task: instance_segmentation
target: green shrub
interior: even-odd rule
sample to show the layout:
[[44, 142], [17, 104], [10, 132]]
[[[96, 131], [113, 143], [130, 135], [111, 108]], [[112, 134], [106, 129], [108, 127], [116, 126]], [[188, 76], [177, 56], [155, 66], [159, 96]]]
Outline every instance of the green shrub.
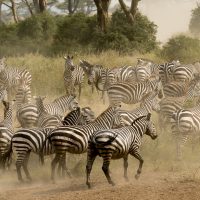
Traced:
[[54, 17], [47, 13], [43, 13], [43, 14], [36, 15], [28, 18], [18, 24], [18, 30], [17, 35], [18, 35], [20, 39], [27, 38], [33, 39], [36, 40], [47, 40], [53, 37], [54, 34], [56, 30], [56, 24], [54, 18]]
[[180, 36], [173, 37], [164, 45], [162, 50], [161, 53], [161, 54], [165, 59], [170, 60], [178, 59], [182, 62], [190, 63], [194, 61], [199, 59], [200, 51], [200, 40], [182, 35], [178, 35]]

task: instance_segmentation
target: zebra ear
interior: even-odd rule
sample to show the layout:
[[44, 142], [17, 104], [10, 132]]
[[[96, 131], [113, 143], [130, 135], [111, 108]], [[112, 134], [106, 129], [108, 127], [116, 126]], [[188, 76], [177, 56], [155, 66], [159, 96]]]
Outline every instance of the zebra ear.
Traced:
[[72, 59], [75, 57], [71, 56], [71, 60]]
[[67, 55], [63, 56], [64, 59], [67, 60], [67, 56], [65, 56]]
[[151, 113], [148, 113], [147, 116], [147, 120], [149, 121], [151, 117]]

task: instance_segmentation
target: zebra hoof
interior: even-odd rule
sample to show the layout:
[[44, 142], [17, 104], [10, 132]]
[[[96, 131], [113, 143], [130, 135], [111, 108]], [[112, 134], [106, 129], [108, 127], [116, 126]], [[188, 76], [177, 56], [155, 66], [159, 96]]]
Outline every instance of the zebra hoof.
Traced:
[[140, 176], [139, 174], [136, 174], [135, 177], [136, 180], [138, 180]]
[[125, 177], [125, 181], [128, 182], [129, 182], [129, 178], [127, 177]]
[[113, 186], [115, 186], [115, 183], [111, 181], [111, 182], [108, 183], [111, 184]]

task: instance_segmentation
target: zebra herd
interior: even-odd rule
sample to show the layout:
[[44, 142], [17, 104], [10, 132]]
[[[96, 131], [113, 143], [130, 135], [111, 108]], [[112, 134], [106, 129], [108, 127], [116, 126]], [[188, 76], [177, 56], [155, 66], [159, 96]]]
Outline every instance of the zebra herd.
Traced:
[[[87, 153], [86, 176], [86, 183], [89, 189], [91, 187], [90, 178], [93, 163], [98, 155], [103, 158], [103, 164], [102, 169], [109, 184], [115, 185], [110, 175], [109, 165], [112, 159], [124, 158], [124, 178], [127, 179], [128, 157], [129, 154], [139, 160], [139, 167], [134, 178], [139, 178], [142, 170], [143, 163], [143, 159], [139, 153], [139, 148], [142, 142], [142, 137], [144, 134], [149, 135], [152, 139], [156, 139], [158, 135], [154, 124], [151, 120], [151, 114], [153, 110], [159, 114], [159, 129], [163, 132], [163, 124], [168, 125], [172, 133], [178, 138], [177, 143], [177, 157], [181, 158], [181, 150], [191, 133], [198, 133], [200, 130], [200, 106], [199, 102], [200, 90], [200, 77], [198, 63], [183, 65], [177, 59], [169, 63], [157, 64], [148, 59], [138, 58], [136, 66], [125, 66], [110, 68], [106, 68], [100, 65], [92, 64], [85, 60], [80, 60], [80, 65], [74, 65], [73, 60], [73, 56], [64, 56], [65, 64], [63, 78], [66, 95], [56, 98], [52, 103], [44, 104], [45, 97], [39, 96], [32, 96], [31, 91], [31, 84], [32, 78], [30, 72], [25, 69], [21, 70], [17, 68], [10, 67], [6, 65], [5, 58], [0, 59], [0, 98], [4, 107], [4, 118], [0, 124], [0, 166], [4, 169], [10, 166], [12, 158], [12, 152], [15, 156], [16, 162], [16, 169], [19, 181], [23, 181], [21, 170], [23, 168], [27, 179], [32, 180], [28, 167], [28, 164], [31, 152], [38, 154], [42, 164], [44, 161], [44, 156], [54, 154], [55, 156], [52, 161], [51, 166], [51, 178], [54, 183], [56, 166], [58, 165], [63, 174], [71, 175], [66, 162], [66, 153], [77, 154]], [[103, 100], [107, 93], [109, 107], [96, 118], [90, 107], [80, 108], [79, 101], [82, 98], [81, 91], [86, 76], [92, 93], [96, 87], [97, 92], [101, 91]], [[137, 104], [141, 105], [135, 109], [130, 111], [121, 109], [122, 104]], [[13, 114], [16, 114], [16, 118], [20, 126], [14, 129], [13, 120]], [[79, 100], [77, 100], [76, 86], [78, 86], [78, 94]], [[188, 101], [193, 103], [188, 109]]]

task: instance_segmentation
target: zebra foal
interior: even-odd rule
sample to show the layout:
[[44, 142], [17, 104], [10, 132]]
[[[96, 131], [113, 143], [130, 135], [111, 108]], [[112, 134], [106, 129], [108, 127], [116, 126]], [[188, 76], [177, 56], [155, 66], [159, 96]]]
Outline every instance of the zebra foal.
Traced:
[[143, 164], [144, 161], [138, 151], [142, 141], [142, 137], [144, 134], [149, 135], [152, 139], [156, 139], [157, 135], [156, 130], [154, 124], [150, 121], [151, 113], [146, 116], [142, 116], [133, 121], [132, 125], [123, 127], [118, 129], [113, 129], [101, 130], [97, 131], [91, 136], [90, 141], [88, 147], [87, 155], [86, 176], [86, 183], [89, 189], [91, 187], [90, 180], [90, 175], [92, 168], [93, 163], [97, 155], [103, 158], [103, 164], [102, 169], [108, 181], [108, 183], [114, 185], [114, 183], [110, 176], [109, 167], [111, 159], [117, 159], [124, 158], [124, 175], [125, 179], [128, 179], [127, 175], [128, 161], [128, 154], [130, 154], [139, 160], [139, 167], [135, 176], [136, 179], [138, 179], [141, 173]]

